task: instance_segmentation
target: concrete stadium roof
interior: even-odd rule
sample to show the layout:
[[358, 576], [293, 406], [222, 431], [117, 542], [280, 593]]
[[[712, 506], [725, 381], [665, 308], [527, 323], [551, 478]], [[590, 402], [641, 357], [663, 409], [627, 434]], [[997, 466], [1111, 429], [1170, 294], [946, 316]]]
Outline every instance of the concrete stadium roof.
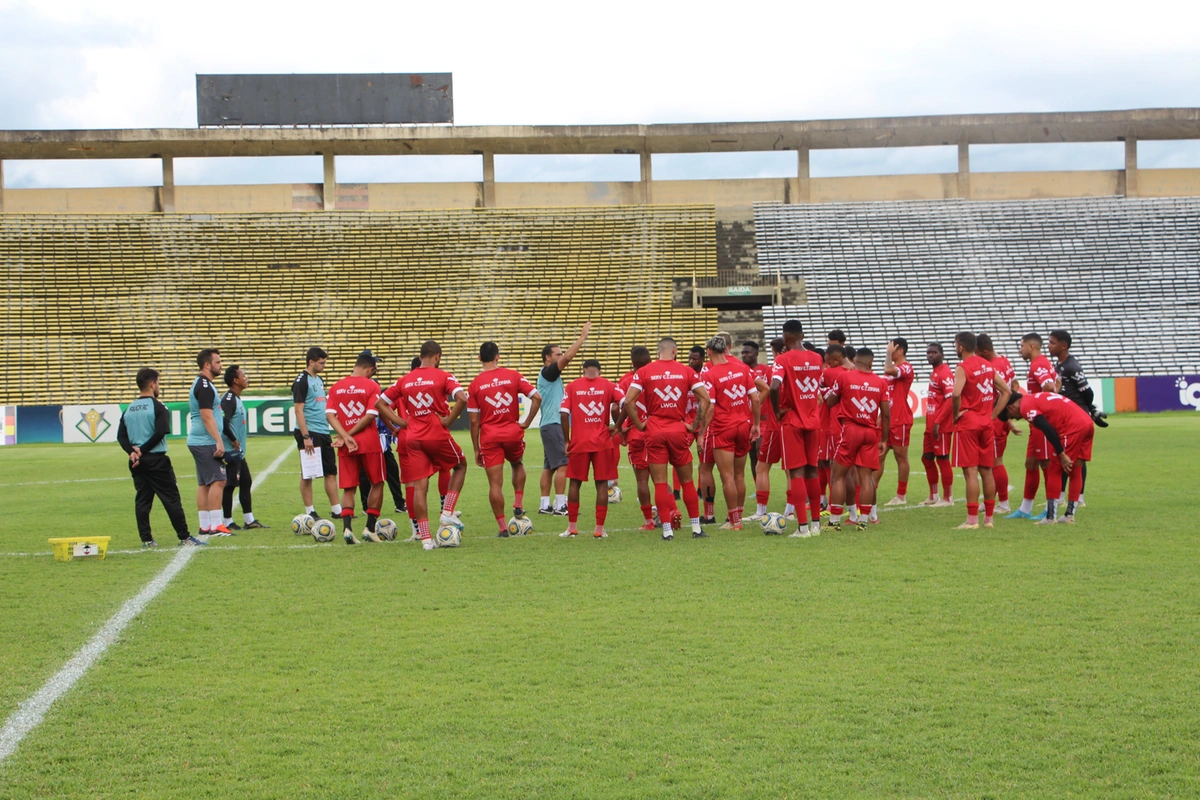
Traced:
[[1113, 111], [959, 115], [806, 121], [567, 126], [454, 126], [432, 125], [376, 127], [287, 128], [184, 128], [162, 129], [0, 131], [0, 160], [51, 159], [265, 156], [289, 156], [331, 153], [342, 155], [584, 154], [641, 153], [691, 153], [957, 145], [1120, 141], [1131, 137], [1141, 140], [1200, 139], [1200, 108], [1168, 108]]

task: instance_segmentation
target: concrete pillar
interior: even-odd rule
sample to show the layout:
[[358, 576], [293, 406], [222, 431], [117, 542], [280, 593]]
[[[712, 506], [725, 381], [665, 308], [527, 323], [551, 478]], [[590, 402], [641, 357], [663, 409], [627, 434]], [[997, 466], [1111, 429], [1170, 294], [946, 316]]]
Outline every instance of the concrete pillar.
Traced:
[[1131, 135], [1126, 137], [1125, 143], [1124, 196], [1138, 198], [1138, 172], [1137, 149], [1137, 137]]
[[173, 157], [164, 155], [161, 159], [162, 163], [162, 185], [160, 199], [160, 212], [165, 213], [175, 213], [176, 209]]
[[652, 154], [644, 151], [640, 153], [640, 171], [641, 203], [649, 205], [652, 201]]
[[968, 142], [959, 142], [958, 147], [957, 195], [961, 199], [971, 199], [970, 182], [970, 169], [969, 146]]
[[336, 176], [335, 155], [331, 152], [323, 153], [324, 169], [323, 198], [323, 210], [328, 211], [335, 210], [337, 186]]
[[496, 206], [495, 183], [494, 153], [485, 150], [482, 155], [483, 163], [483, 203], [485, 208], [492, 208]]
[[810, 148], [806, 146], [797, 148], [797, 178], [798, 190], [795, 202], [802, 203], [811, 202], [810, 156]]
[[4, 164], [3, 160], [0, 160], [0, 213], [5, 213], [5, 200], [4, 177]]

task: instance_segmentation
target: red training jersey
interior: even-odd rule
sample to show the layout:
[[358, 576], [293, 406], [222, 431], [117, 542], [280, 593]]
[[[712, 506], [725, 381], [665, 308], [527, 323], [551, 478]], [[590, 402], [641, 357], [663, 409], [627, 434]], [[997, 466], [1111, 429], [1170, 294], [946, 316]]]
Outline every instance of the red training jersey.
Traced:
[[[684, 423], [690, 426], [694, 424], [699, 410], [699, 401], [695, 394], [689, 392], [687, 396], [687, 403], [685, 409]], [[701, 372], [691, 371], [696, 374], [698, 380], [702, 380], [700, 377]], [[691, 369], [689, 363], [686, 368]]]
[[1049, 359], [1043, 355], [1038, 355], [1031, 360], [1027, 379], [1027, 393], [1034, 394], [1055, 390], [1057, 373]]
[[820, 400], [818, 393], [823, 361], [817, 353], [801, 349], [785, 351], [776, 358], [772, 374], [772, 381], [777, 380], [781, 382], [780, 405], [786, 410], [783, 423], [799, 429], [818, 430], [820, 423], [819, 412]]
[[[779, 430], [779, 422], [775, 417], [767, 395], [762, 395], [760, 418], [762, 431]], [[751, 368], [755, 378], [763, 381], [769, 389], [771, 381], [772, 368], [765, 365], [757, 364]]]
[[960, 400], [960, 416], [956, 422], [957, 430], [975, 430], [990, 427], [995, 401], [995, 371], [990, 362], [978, 355], [971, 355], [960, 362], [959, 367], [964, 370], [966, 378]]
[[[623, 396], [627, 393], [636, 375], [635, 370], [630, 370], [619, 381], [618, 386]], [[644, 399], [639, 397], [634, 404], [637, 411], [639, 421], [646, 421], [646, 408], [644, 403]], [[623, 429], [627, 431], [632, 428], [632, 423], [631, 419], [627, 417], [623, 424]]]
[[832, 388], [832, 394], [838, 396], [837, 412], [844, 424], [855, 424], [879, 429], [880, 425], [880, 410], [884, 402], [888, 402], [888, 387], [883, 378], [875, 374], [858, 370], [844, 370], [836, 378]]
[[820, 430], [836, 436], [840, 434], [842, 425], [836, 408], [830, 406], [825, 402], [833, 393], [833, 388], [838, 377], [849, 370], [841, 366], [828, 367], [822, 372], [819, 391], [821, 400], [821, 408], [819, 416], [821, 426]]
[[723, 364], [710, 363], [703, 368], [700, 375], [714, 408], [711, 426], [715, 431], [722, 431], [734, 428], [751, 419], [752, 399], [758, 395], [754, 380], [754, 373], [741, 361], [727, 359]]
[[683, 425], [686, 411], [686, 397], [696, 388], [704, 386], [690, 366], [674, 361], [656, 360], [637, 371], [630, 387], [640, 390], [647, 412], [647, 431], [654, 431], [674, 428]]
[[520, 427], [519, 394], [531, 397], [539, 393], [522, 374], [512, 369], [498, 368], [482, 372], [474, 379], [467, 390], [467, 411], [479, 414], [479, 438], [481, 444], [518, 441], [524, 438], [524, 430]]
[[913, 414], [909, 402], [910, 390], [915, 378], [915, 374], [911, 362], [906, 361], [899, 364], [893, 364], [899, 374], [895, 376], [885, 374], [883, 377], [889, 388], [890, 416], [890, 425], [894, 427], [900, 425], [911, 425], [913, 421]]
[[996, 373], [1006, 385], [1010, 387], [1015, 379], [1015, 371], [1007, 358], [1001, 355], [997, 355], [989, 361]]
[[1020, 407], [1021, 415], [1031, 423], [1039, 415], [1044, 416], [1059, 435], [1073, 438], [1082, 436], [1095, 427], [1091, 416], [1079, 406], [1064, 396], [1050, 391], [1024, 395]]
[[439, 418], [449, 414], [449, 401], [457, 399], [461, 394], [465, 400], [465, 393], [454, 375], [434, 367], [419, 367], [399, 379], [383, 393], [388, 402], [401, 401], [406, 408], [408, 424], [407, 439], [418, 441], [441, 439], [448, 435]]
[[927, 425], [938, 423], [941, 427], [941, 432], [945, 433], [953, 430], [952, 409], [952, 400], [954, 384], [954, 373], [944, 361], [932, 370], [927, 391], [926, 408]]
[[345, 430], [349, 431], [367, 416], [372, 418], [371, 424], [353, 436], [358, 445], [358, 453], [382, 453], [382, 446], [376, 425], [374, 421], [379, 412], [375, 407], [380, 395], [379, 385], [373, 380], [364, 376], [348, 376], [334, 383], [327, 395], [326, 416], [335, 416]]
[[623, 401], [624, 394], [617, 385], [604, 377], [590, 378], [584, 376], [573, 381], [565, 387], [560, 413], [570, 415], [570, 448], [572, 453], [588, 453], [612, 449], [613, 444], [609, 429], [613, 419], [613, 406]]

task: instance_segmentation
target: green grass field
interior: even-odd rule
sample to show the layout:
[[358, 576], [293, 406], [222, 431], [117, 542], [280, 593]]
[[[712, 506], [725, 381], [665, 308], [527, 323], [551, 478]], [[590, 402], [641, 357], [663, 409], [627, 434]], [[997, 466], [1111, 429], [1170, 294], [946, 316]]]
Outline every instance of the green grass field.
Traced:
[[[560, 540], [566, 520], [534, 517], [538, 536], [495, 539], [482, 470], [471, 468], [461, 507], [467, 527], [462, 548], [429, 552], [401, 542], [354, 547], [295, 538], [286, 526], [298, 509], [298, 460], [291, 458], [255, 493], [255, 512], [274, 529], [214, 542], [190, 563], [0, 767], [0, 797], [838, 797], [842, 796], [1125, 797], [1200, 795], [1200, 530], [1189, 514], [1200, 472], [1200, 415], [1119, 415], [1097, 437], [1085, 508], [1075, 526], [1042, 527], [1001, 520], [991, 531], [957, 532], [964, 508], [885, 510], [880, 526], [805, 540], [712, 531], [712, 539], [662, 542], [656, 533], [641, 533], [631, 471], [622, 471], [626, 502], [610, 509], [609, 540]], [[162, 510], [154, 517], [161, 550], [136, 553], [132, 485], [117, 446], [19, 446], [0, 449], [0, 716], [6, 719], [177, 554]], [[114, 536], [108, 560], [59, 564], [50, 558], [46, 537], [84, 531]], [[251, 442], [251, 464], [261, 473], [290, 440], [262, 437]], [[1020, 488], [1023, 437], [1009, 447], [1010, 480]], [[194, 472], [185, 447], [170, 445], [178, 474]], [[585, 488], [581, 530], [589, 530], [592, 489]], [[889, 464], [880, 497], [892, 497], [896, 470]], [[924, 495], [920, 468], [911, 477], [910, 499]], [[194, 479], [180, 477], [191, 520]], [[530, 434], [529, 464], [541, 464], [537, 435]], [[782, 504], [783, 481], [777, 472], [773, 506]]]

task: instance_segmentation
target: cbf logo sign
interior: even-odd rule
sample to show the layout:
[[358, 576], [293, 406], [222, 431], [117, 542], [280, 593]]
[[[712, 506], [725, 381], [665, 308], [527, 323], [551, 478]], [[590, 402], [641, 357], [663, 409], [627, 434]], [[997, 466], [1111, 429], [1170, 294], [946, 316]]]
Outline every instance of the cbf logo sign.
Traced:
[[1184, 406], [1189, 406], [1196, 410], [1200, 411], [1200, 382], [1190, 382], [1186, 377], [1181, 377], [1175, 382], [1179, 393], [1179, 403]]
[[64, 443], [107, 443], [116, 442], [116, 435], [121, 413], [120, 405], [88, 405], [86, 406], [63, 406], [61, 417]]

